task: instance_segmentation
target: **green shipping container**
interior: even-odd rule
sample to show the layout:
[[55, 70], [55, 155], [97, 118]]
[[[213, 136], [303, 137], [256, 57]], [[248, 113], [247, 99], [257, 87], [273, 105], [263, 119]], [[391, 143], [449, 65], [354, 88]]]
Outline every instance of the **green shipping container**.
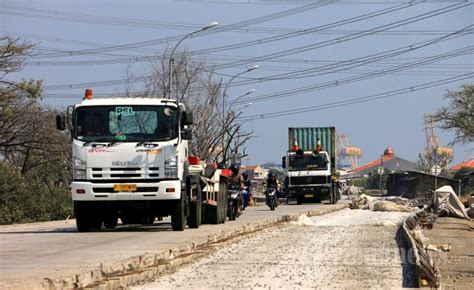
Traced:
[[300, 128], [288, 128], [288, 151], [292, 151], [294, 145], [296, 141], [300, 149], [307, 151], [311, 151], [316, 148], [318, 138], [323, 149], [328, 152], [331, 158], [332, 163], [333, 167], [334, 165], [333, 172], [335, 172], [336, 156], [336, 134], [335, 127], [304, 127]]

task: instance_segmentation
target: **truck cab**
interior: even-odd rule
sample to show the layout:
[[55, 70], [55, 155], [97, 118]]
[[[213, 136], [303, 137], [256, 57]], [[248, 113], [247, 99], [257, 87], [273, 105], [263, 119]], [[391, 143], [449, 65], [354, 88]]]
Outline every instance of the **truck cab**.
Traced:
[[303, 199], [309, 199], [318, 200], [327, 199], [331, 191], [332, 183], [331, 164], [326, 151], [320, 151], [317, 155], [310, 151], [304, 151], [299, 154], [295, 152], [289, 152], [286, 159], [289, 163], [285, 164], [286, 170], [286, 178], [285, 182], [287, 195], [296, 197], [298, 203], [302, 203]]

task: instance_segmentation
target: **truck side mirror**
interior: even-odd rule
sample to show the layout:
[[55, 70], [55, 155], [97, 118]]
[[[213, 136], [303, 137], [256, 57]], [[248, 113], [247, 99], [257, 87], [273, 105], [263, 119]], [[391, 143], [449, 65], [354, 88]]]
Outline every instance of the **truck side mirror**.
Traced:
[[286, 167], [286, 156], [283, 156], [282, 159], [282, 168], [285, 169]]
[[182, 125], [192, 125], [193, 123], [193, 114], [192, 112], [188, 112], [184, 111], [183, 113], [182, 111], [182, 122], [181, 120]]
[[192, 140], [192, 131], [188, 129], [189, 130], [185, 130], [181, 132], [181, 138], [184, 140]]
[[58, 130], [62, 131], [66, 129], [66, 123], [65, 116], [63, 115], [56, 115], [56, 126], [57, 130]]

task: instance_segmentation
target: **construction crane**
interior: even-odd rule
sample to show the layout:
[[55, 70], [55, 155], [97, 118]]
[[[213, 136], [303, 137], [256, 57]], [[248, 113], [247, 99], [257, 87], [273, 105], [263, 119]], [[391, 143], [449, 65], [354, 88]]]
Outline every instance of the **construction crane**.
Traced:
[[342, 162], [343, 160], [345, 164], [350, 164], [351, 169], [357, 168], [358, 166], [358, 158], [362, 156], [361, 148], [357, 147], [350, 146], [348, 137], [344, 134], [338, 134], [337, 137], [338, 146], [340, 149], [339, 153], [340, 159]]
[[425, 124], [426, 142], [426, 146], [424, 152], [425, 157], [426, 157], [434, 153], [439, 160], [440, 164], [436, 164], [443, 168], [447, 169], [449, 163], [453, 155], [453, 149], [448, 147], [444, 147], [440, 146], [439, 139], [435, 132], [435, 123], [433, 115], [429, 113], [424, 113]]

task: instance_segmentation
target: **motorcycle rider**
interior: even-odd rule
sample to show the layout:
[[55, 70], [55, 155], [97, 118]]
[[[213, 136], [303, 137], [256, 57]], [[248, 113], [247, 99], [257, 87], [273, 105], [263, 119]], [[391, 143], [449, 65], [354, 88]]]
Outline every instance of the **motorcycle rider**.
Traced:
[[[240, 191], [241, 190], [243, 189], [243, 185], [242, 178], [239, 171], [240, 171], [240, 166], [239, 166], [236, 164], [231, 164], [229, 168], [231, 170], [232, 174], [230, 177], [229, 184], [238, 187]], [[241, 214], [241, 209], [243, 201], [242, 200], [242, 195], [240, 195], [241, 199], [238, 205], [237, 206], [237, 216], [240, 216]]]
[[243, 195], [243, 209], [244, 209], [248, 206], [251, 195], [251, 182], [249, 178], [248, 179], [248, 174], [245, 172], [243, 172], [242, 175], [242, 182], [245, 189], [246, 186], [247, 190], [246, 194]]
[[[271, 172], [268, 174], [267, 183], [267, 189], [270, 188], [275, 188], [276, 192], [276, 203], [278, 206], [279, 202], [278, 199], [280, 195], [280, 190], [279, 192], [280, 186], [280, 182], [277, 180], [275, 175]], [[266, 191], [266, 196], [268, 199], [267, 193]]]

